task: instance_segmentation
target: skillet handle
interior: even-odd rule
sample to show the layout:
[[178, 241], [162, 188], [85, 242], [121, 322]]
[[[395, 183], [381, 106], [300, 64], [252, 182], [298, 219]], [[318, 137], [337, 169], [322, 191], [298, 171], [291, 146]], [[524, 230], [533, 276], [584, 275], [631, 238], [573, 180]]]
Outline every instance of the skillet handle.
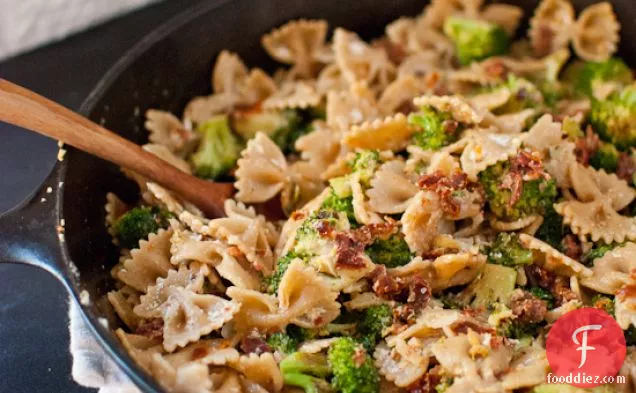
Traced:
[[58, 214], [59, 195], [62, 191], [57, 187], [59, 164], [48, 177], [39, 190], [19, 206], [0, 216], [0, 262], [27, 264], [44, 269], [52, 274], [64, 284], [69, 284], [64, 274], [65, 268], [62, 262], [62, 249], [60, 243], [64, 237], [58, 233], [59, 218]]

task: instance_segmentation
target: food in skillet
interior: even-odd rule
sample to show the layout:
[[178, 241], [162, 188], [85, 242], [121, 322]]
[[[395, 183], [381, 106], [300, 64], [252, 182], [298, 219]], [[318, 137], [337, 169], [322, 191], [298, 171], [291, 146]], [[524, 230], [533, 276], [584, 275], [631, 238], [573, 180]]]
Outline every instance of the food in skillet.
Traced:
[[[544, 338], [557, 318], [579, 307], [597, 307], [617, 318], [630, 348], [622, 371], [629, 383], [604, 387], [604, 392], [632, 392], [636, 383], [636, 300], [631, 289], [636, 283], [636, 232], [633, 148], [636, 144], [636, 88], [630, 67], [615, 56], [619, 27], [609, 3], [594, 4], [577, 15], [566, 0], [543, 0], [533, 15], [526, 38], [513, 41], [522, 12], [518, 7], [502, 4], [482, 6], [481, 1], [437, 0], [415, 18], [400, 18], [386, 27], [386, 35], [367, 44], [354, 32], [337, 27], [329, 41], [324, 20], [293, 21], [263, 36], [263, 48], [285, 66], [270, 76], [258, 68], [248, 69], [237, 55], [227, 51], [218, 55], [212, 76], [213, 95], [193, 98], [180, 118], [157, 109], [146, 112], [150, 143], [143, 147], [180, 169], [208, 179], [235, 181], [236, 198], [225, 203], [226, 218], [209, 219], [162, 187], [128, 172], [139, 185], [142, 198], [133, 207], [108, 194], [107, 226], [122, 254], [112, 273], [117, 285], [107, 296], [125, 327], [116, 332], [132, 357], [171, 392], [439, 392], [564, 392], [567, 387], [544, 385], [548, 370]], [[289, 220], [270, 222], [250, 205], [279, 205]]]

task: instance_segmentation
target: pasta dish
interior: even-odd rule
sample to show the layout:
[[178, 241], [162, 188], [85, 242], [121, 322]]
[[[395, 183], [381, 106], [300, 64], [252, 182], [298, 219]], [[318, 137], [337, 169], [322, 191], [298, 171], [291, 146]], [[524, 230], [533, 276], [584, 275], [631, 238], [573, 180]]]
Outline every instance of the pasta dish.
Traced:
[[519, 7], [503, 4], [483, 5], [481, 0], [433, 0], [417, 17], [402, 17], [387, 25], [383, 36], [366, 42], [357, 33], [316, 20], [294, 20], [262, 36], [264, 50], [283, 66], [269, 74], [259, 68], [250, 68], [232, 51], [220, 52], [211, 74], [212, 95], [192, 98], [181, 116], [152, 108], [145, 113], [149, 143], [142, 147], [181, 170], [210, 180], [234, 182], [236, 195], [225, 202], [225, 217], [208, 219], [195, 206], [132, 171], [124, 172], [140, 186], [140, 200], [125, 202], [112, 192], [107, 195], [106, 225], [121, 256], [111, 273], [115, 283], [107, 297], [121, 323], [116, 334], [133, 359], [168, 391], [180, 393], [379, 392], [429, 393], [584, 392], [571, 386], [545, 384], [549, 368], [544, 344], [554, 322], [567, 312], [588, 306], [609, 313], [623, 330], [629, 351], [621, 372], [626, 384], [607, 385], [594, 392], [636, 392], [636, 155], [636, 87], [631, 69], [616, 55], [620, 27], [610, 3], [595, 3], [577, 14], [568, 0], [543, 0], [532, 15], [527, 33], [517, 31], [523, 13]]

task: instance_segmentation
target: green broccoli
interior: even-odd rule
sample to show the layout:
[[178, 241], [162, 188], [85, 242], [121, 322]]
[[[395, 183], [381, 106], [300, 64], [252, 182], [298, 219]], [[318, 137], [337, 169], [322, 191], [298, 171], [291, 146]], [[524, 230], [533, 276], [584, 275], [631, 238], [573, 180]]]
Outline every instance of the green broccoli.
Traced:
[[353, 207], [353, 199], [351, 195], [344, 197], [339, 197], [334, 190], [334, 188], [332, 187], [329, 194], [322, 203], [321, 208], [323, 210], [345, 213], [348, 219], [351, 224], [356, 225], [356, 221], [354, 212]]
[[525, 248], [520, 244], [517, 234], [513, 233], [501, 232], [497, 236], [494, 242], [489, 246], [485, 247], [485, 252], [487, 256], [487, 261], [490, 263], [513, 267], [520, 265], [528, 265], [533, 263], [533, 255], [532, 251]]
[[438, 393], [443, 393], [447, 391], [452, 385], [454, 380], [453, 379], [453, 378], [448, 377], [444, 377], [435, 387], [435, 392]]
[[537, 286], [530, 287], [527, 291], [535, 297], [546, 302], [548, 310], [554, 308], [555, 302], [555, 298], [553, 294], [548, 290]]
[[138, 247], [139, 240], [147, 239], [149, 234], [157, 232], [160, 228], [167, 228], [169, 225], [168, 219], [174, 216], [167, 211], [161, 209], [157, 207], [135, 207], [119, 218], [113, 225], [113, 229], [115, 236], [121, 247], [130, 249]]
[[392, 308], [385, 304], [370, 307], [364, 310], [362, 317], [357, 327], [358, 339], [364, 346], [368, 354], [369, 353], [373, 353], [374, 349], [380, 339], [384, 330], [392, 325], [393, 321], [393, 315]]
[[197, 128], [197, 132], [201, 135], [201, 141], [196, 151], [191, 157], [194, 167], [196, 175], [203, 178], [216, 179], [233, 168], [240, 154], [241, 146], [237, 138], [232, 132], [228, 123], [228, 119], [226, 115], [219, 115], [210, 119], [203, 123]]
[[328, 360], [333, 373], [333, 377], [331, 381], [332, 388], [340, 393], [379, 393], [379, 388], [380, 378], [371, 356], [367, 354], [364, 348], [352, 338], [348, 337], [339, 337], [330, 347], [328, 353]]
[[376, 239], [371, 245], [366, 248], [365, 252], [375, 264], [382, 264], [390, 268], [392, 268], [405, 265], [410, 262], [413, 257], [413, 253], [410, 250], [408, 245], [402, 236], [396, 233], [387, 239]]
[[277, 332], [268, 337], [267, 344], [274, 349], [278, 350], [284, 354], [288, 354], [296, 351], [299, 346], [302, 342], [312, 338], [315, 336], [314, 332], [304, 328], [293, 325], [288, 325], [285, 330], [285, 332]]
[[507, 320], [498, 326], [497, 330], [497, 334], [505, 337], [520, 340], [528, 338], [532, 339], [533, 338], [538, 336], [539, 330], [543, 327], [543, 323], [523, 323], [515, 319], [510, 319], [512, 320]]
[[589, 121], [595, 131], [602, 139], [615, 145], [618, 149], [623, 150], [636, 146], [636, 109], [636, 85], [625, 89], [620, 93], [612, 94], [604, 101], [593, 100], [589, 117]]
[[289, 386], [293, 386], [301, 388], [305, 393], [330, 393], [332, 392], [330, 384], [324, 379], [301, 373], [297, 373], [283, 372], [283, 376], [284, 384]]
[[608, 244], [602, 243], [598, 243], [584, 254], [582, 258], [583, 263], [587, 265], [593, 264], [594, 260], [602, 257], [608, 252], [616, 248], [621, 247], [625, 245], [625, 243], [619, 243], [613, 242], [615, 243]]
[[382, 163], [379, 151], [375, 150], [359, 150], [355, 156], [348, 164], [352, 171], [359, 174], [362, 184], [368, 187], [371, 179], [376, 171]]
[[287, 385], [301, 387], [305, 393], [325, 393], [331, 391], [329, 383], [324, 379], [331, 375], [331, 369], [325, 355], [321, 354], [311, 354], [298, 352], [294, 352], [283, 359], [280, 363], [280, 368], [283, 375], [284, 383]]
[[570, 117], [566, 117], [562, 123], [562, 128], [565, 135], [567, 136], [568, 140], [575, 142], [579, 139], [585, 136], [583, 131], [579, 122]]
[[498, 88], [504, 88], [509, 90], [512, 94], [509, 100], [505, 104], [494, 111], [495, 114], [515, 113], [528, 108], [536, 108], [543, 105], [543, 96], [540, 90], [531, 82], [525, 79], [516, 77], [514, 75], [510, 75], [507, 80]]
[[603, 169], [609, 173], [615, 172], [618, 166], [618, 164], [620, 153], [613, 144], [603, 143], [590, 158], [589, 162], [591, 166], [597, 169]]
[[592, 97], [595, 87], [603, 83], [614, 83], [620, 88], [627, 86], [633, 82], [633, 77], [631, 69], [619, 58], [611, 58], [602, 62], [587, 62], [583, 63], [579, 62], [572, 63], [565, 71], [565, 79], [572, 82], [575, 93], [587, 96]]
[[462, 128], [460, 124], [454, 120], [450, 113], [438, 111], [430, 107], [423, 107], [419, 112], [411, 113], [408, 118], [409, 123], [416, 126], [420, 129], [413, 134], [413, 143], [425, 150], [437, 150], [456, 141]]
[[598, 295], [593, 296], [591, 300], [592, 307], [603, 310], [613, 317], [615, 318], [615, 305], [613, 297], [608, 296], [600, 294], [596, 294]]
[[492, 56], [501, 55], [507, 52], [510, 40], [506, 32], [501, 26], [484, 21], [465, 18], [457, 16], [451, 16], [446, 19], [443, 29], [445, 34], [454, 42], [458, 59], [462, 65], [467, 65], [474, 61], [482, 60]]
[[511, 188], [502, 187], [502, 184], [506, 184], [505, 179], [510, 175], [525, 175], [526, 168], [522, 167], [514, 173], [510, 172], [516, 158], [510, 159], [512, 160], [500, 162], [491, 166], [478, 174], [479, 182], [483, 185], [490, 210], [500, 219], [508, 221], [514, 221], [535, 214], [542, 215], [552, 206], [557, 195], [556, 181], [547, 177], [540, 176], [531, 180], [521, 180], [521, 191], [513, 201], [514, 194]]
[[543, 222], [534, 236], [547, 243], [556, 249], [561, 249], [561, 242], [565, 234], [565, 229], [562, 216], [557, 213], [552, 206], [546, 208]]

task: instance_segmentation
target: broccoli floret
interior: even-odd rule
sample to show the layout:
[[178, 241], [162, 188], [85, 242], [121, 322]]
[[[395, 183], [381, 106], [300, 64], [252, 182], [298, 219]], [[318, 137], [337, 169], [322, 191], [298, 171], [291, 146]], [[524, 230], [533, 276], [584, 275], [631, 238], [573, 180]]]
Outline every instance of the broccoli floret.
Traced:
[[474, 61], [482, 60], [492, 56], [501, 55], [507, 52], [510, 40], [506, 32], [501, 26], [488, 22], [455, 16], [452, 16], [447, 18], [444, 24], [444, 32], [454, 43], [458, 59], [462, 65], [467, 65]]
[[298, 352], [294, 352], [285, 358], [280, 363], [280, 368], [282, 372], [285, 384], [302, 388], [307, 393], [317, 393], [330, 391], [330, 384], [324, 379], [332, 373], [329, 364], [325, 355], [321, 354], [311, 354]]
[[277, 260], [275, 268], [273, 274], [269, 277], [267, 277], [265, 283], [267, 287], [267, 292], [271, 294], [276, 294], [281, 281], [287, 269], [292, 261], [297, 258], [305, 259], [305, 256], [301, 254], [298, 254], [292, 250]]
[[555, 297], [549, 290], [536, 286], [535, 286], [528, 289], [528, 292], [537, 298], [546, 302], [548, 310], [554, 308]]
[[285, 330], [285, 332], [277, 332], [268, 337], [267, 341], [268, 345], [274, 349], [276, 349], [285, 354], [291, 353], [297, 350], [298, 346], [303, 342], [314, 337], [315, 335], [312, 331], [295, 325], [288, 325]]
[[508, 320], [502, 323], [497, 329], [497, 333], [498, 335], [514, 339], [521, 340], [527, 338], [533, 338], [538, 336], [539, 331], [543, 325], [539, 323], [522, 323], [517, 320]]
[[283, 379], [285, 385], [294, 386], [301, 388], [306, 393], [328, 393], [332, 392], [330, 384], [325, 380], [321, 378], [316, 377], [309, 375], [299, 373], [295, 373], [283, 372]]
[[377, 343], [382, 337], [382, 332], [387, 328], [391, 326], [393, 322], [393, 315], [392, 308], [385, 304], [370, 307], [364, 310], [361, 321], [358, 323], [357, 330], [359, 336], [359, 340], [364, 346], [368, 353], [372, 353], [374, 350]]
[[345, 213], [350, 223], [354, 225], [356, 224], [355, 214], [353, 208], [353, 197], [350, 195], [346, 197], [339, 197], [336, 193], [332, 187], [329, 194], [322, 203], [321, 208], [323, 210]]
[[487, 256], [487, 261], [490, 263], [508, 266], [528, 265], [533, 263], [533, 255], [532, 251], [525, 248], [520, 244], [517, 234], [513, 233], [501, 232], [497, 236], [494, 242], [489, 246], [484, 249]]
[[630, 87], [617, 94], [613, 94], [605, 100], [601, 101], [597, 100], [592, 100], [591, 110], [589, 116], [589, 122], [602, 139], [613, 144], [619, 149], [624, 150], [636, 146], [636, 110], [636, 87]]
[[615, 306], [613, 297], [608, 296], [599, 294], [596, 294], [591, 300], [592, 307], [603, 310], [613, 317], [615, 318]]
[[574, 142], [581, 138], [585, 136], [583, 131], [579, 122], [570, 117], [566, 117], [562, 123], [562, 127], [563, 131], [566, 135], [569, 140]]
[[328, 353], [328, 360], [333, 373], [333, 377], [331, 381], [332, 388], [340, 393], [379, 393], [379, 388], [380, 378], [371, 356], [367, 354], [363, 347], [352, 338], [348, 337], [339, 337], [330, 347]]
[[355, 156], [348, 164], [354, 173], [358, 173], [362, 184], [367, 187], [376, 170], [378, 169], [382, 162], [379, 151], [375, 150], [359, 150]]
[[203, 178], [211, 179], [215, 179], [229, 171], [235, 164], [240, 154], [241, 146], [237, 138], [230, 129], [226, 115], [220, 115], [212, 118], [203, 123], [197, 128], [197, 132], [201, 135], [201, 140], [197, 150], [191, 157], [194, 167], [196, 175]]
[[500, 88], [508, 89], [512, 94], [509, 100], [502, 106], [496, 109], [494, 113], [497, 114], [514, 113], [529, 108], [536, 108], [543, 105], [543, 95], [535, 85], [528, 80], [510, 75], [505, 83]]
[[565, 234], [562, 216], [557, 213], [551, 205], [546, 210], [543, 221], [535, 235], [537, 238], [549, 244], [556, 249], [561, 249], [561, 242]]
[[619, 87], [623, 87], [632, 83], [633, 77], [631, 69], [619, 58], [611, 58], [605, 61], [599, 62], [573, 63], [566, 72], [567, 79], [573, 81], [575, 93], [592, 97], [595, 87], [602, 83], [615, 83]]
[[408, 119], [409, 123], [416, 126], [420, 129], [413, 134], [413, 143], [425, 150], [437, 150], [456, 141], [461, 129], [460, 125], [455, 121], [450, 113], [438, 111], [430, 107], [423, 107], [420, 111], [409, 115]]
[[483, 185], [490, 210], [500, 219], [508, 221], [514, 221], [533, 214], [543, 215], [548, 208], [552, 206], [557, 194], [556, 184], [554, 180], [545, 177], [541, 177], [530, 180], [521, 180], [521, 191], [516, 200], [511, 199], [514, 197], [512, 189], [500, 186], [504, 183], [505, 178], [510, 175], [524, 174], [523, 172], [511, 174], [511, 162], [514, 158], [509, 161], [500, 162], [489, 167], [485, 170], [479, 173], [479, 181]]
[[113, 226], [113, 230], [120, 246], [124, 248], [134, 248], [138, 247], [139, 240], [147, 239], [149, 234], [157, 232], [160, 228], [167, 228], [169, 225], [168, 219], [174, 216], [172, 214], [157, 207], [137, 207], [132, 209], [119, 218]]
[[608, 252], [618, 247], [622, 247], [625, 243], [618, 243], [614, 242], [609, 244], [601, 243], [596, 244], [596, 245], [584, 254], [582, 259], [585, 264], [589, 265], [593, 263], [595, 259], [601, 258]]
[[435, 392], [438, 393], [443, 393], [447, 391], [452, 385], [454, 380], [452, 379], [454, 378], [443, 378], [435, 387]]
[[484, 266], [479, 277], [474, 280], [469, 286], [457, 295], [456, 299], [466, 305], [470, 304], [473, 308], [489, 308], [498, 303], [508, 303], [515, 286], [517, 278], [517, 273], [516, 269], [498, 264], [489, 263]]
[[601, 145], [591, 157], [589, 162], [591, 166], [597, 169], [603, 169], [609, 173], [615, 172], [618, 166], [618, 164], [620, 153], [614, 145], [605, 143]]
[[376, 239], [370, 246], [366, 248], [365, 252], [375, 264], [382, 264], [390, 268], [392, 268], [405, 265], [411, 261], [413, 255], [408, 245], [402, 236], [396, 233], [387, 239]]

